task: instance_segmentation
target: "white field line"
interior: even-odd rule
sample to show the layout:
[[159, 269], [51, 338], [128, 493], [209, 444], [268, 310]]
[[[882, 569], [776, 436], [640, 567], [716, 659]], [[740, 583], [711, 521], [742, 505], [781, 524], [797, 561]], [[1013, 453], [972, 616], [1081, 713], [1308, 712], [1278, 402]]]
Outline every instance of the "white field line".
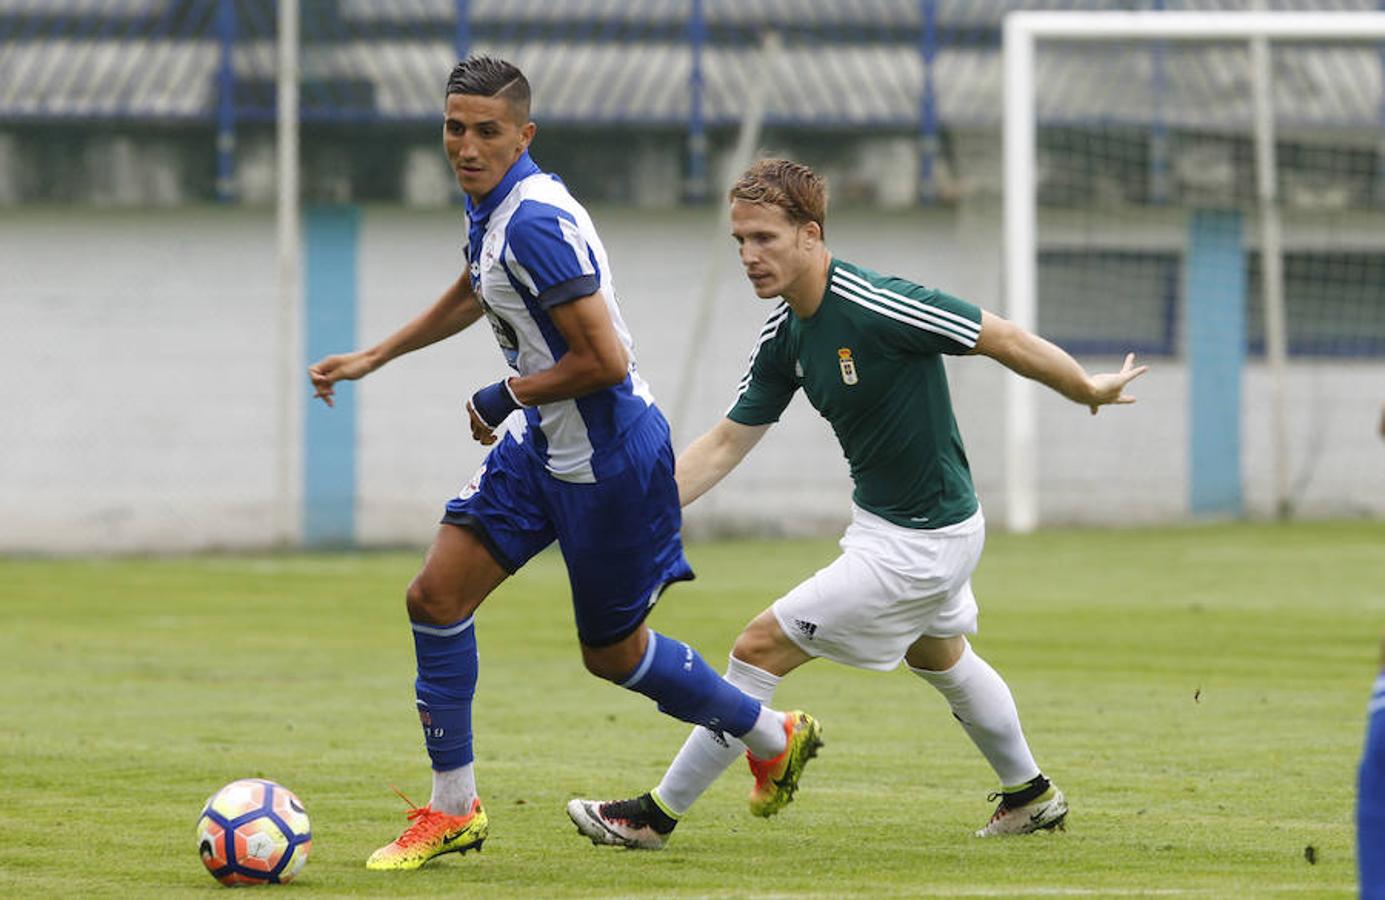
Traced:
[[[916, 888], [874, 893], [878, 897], [1103, 897], [1226, 896], [1223, 888], [1091, 888], [1035, 887], [1020, 889], [1014, 887], [998, 888], [941, 888], [920, 886]], [[1321, 896], [1329, 892], [1355, 897], [1356, 885], [1351, 883], [1333, 885], [1261, 885], [1256, 889], [1260, 896], [1311, 893]], [[720, 898], [725, 897], [746, 898], [750, 900], [803, 900], [807, 898], [839, 898], [838, 893], [746, 893], [742, 891], [720, 891], [715, 893], [676, 895], [681, 897]], [[649, 896], [645, 894], [612, 895], [608, 900], [633, 900]]]

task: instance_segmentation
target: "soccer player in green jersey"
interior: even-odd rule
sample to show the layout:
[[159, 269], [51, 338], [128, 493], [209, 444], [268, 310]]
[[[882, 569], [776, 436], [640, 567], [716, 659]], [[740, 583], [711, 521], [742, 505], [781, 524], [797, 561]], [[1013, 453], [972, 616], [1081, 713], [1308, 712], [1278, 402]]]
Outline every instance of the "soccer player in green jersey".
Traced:
[[[969, 582], [984, 543], [984, 524], [950, 401], [942, 354], [983, 354], [1089, 408], [1134, 402], [1124, 388], [1147, 369], [1128, 355], [1119, 373], [1089, 375], [1068, 353], [1013, 323], [948, 294], [834, 258], [824, 242], [826, 183], [806, 166], [775, 158], [754, 164], [731, 189], [731, 227], [747, 276], [760, 299], [781, 299], [760, 331], [734, 404], [724, 418], [677, 457], [676, 476], [683, 506], [709, 490], [747, 455], [800, 389], [831, 425], [848, 461], [854, 485], [852, 518], [836, 560], [785, 595], [749, 623], [734, 644], [726, 679], [766, 703], [783, 676], [817, 656], [864, 669], [892, 671], [901, 661], [944, 696], [958, 721], [996, 773], [999, 805], [977, 836], [1019, 834], [1061, 827], [1069, 810], [1063, 793], [1043, 775], [1025, 740], [1014, 700], [1003, 678], [974, 652], [965, 636], [976, 632], [977, 605]], [[656, 788], [628, 801], [571, 800], [568, 815], [592, 842], [656, 850], [664, 845], [681, 815], [745, 749], [735, 738], [696, 727]]]

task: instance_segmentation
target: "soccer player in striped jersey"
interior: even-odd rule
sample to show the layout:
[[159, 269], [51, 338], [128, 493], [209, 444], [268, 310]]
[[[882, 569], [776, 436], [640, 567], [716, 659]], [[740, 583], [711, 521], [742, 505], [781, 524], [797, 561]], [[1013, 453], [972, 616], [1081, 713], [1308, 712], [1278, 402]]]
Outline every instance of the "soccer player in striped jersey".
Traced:
[[[784, 675], [818, 656], [869, 670], [891, 671], [901, 663], [943, 695], [960, 724], [996, 773], [998, 805], [977, 836], [1016, 834], [1060, 827], [1068, 814], [1065, 796], [1042, 774], [1025, 740], [1011, 691], [998, 673], [974, 652], [965, 636], [976, 632], [977, 606], [969, 583], [984, 541], [984, 525], [950, 400], [941, 354], [983, 354], [1089, 408], [1134, 402], [1123, 389], [1146, 369], [1128, 355], [1120, 373], [1090, 375], [1063, 350], [999, 317], [948, 294], [834, 258], [823, 241], [827, 186], [809, 167], [785, 160], [761, 160], [731, 188], [731, 230], [752, 288], [760, 299], [780, 299], [757, 337], [747, 371], [727, 416], [678, 456], [676, 472], [684, 506], [714, 486], [756, 445], [799, 389], [831, 425], [847, 459], [854, 484], [852, 521], [841, 541], [842, 555], [754, 618], [735, 641], [726, 678], [766, 703]], [[580, 831], [595, 842], [651, 849], [662, 848], [677, 821], [743, 749], [739, 741], [696, 727], [656, 788], [634, 799], [618, 801], [572, 800], [567, 810]]]
[[1381, 639], [1381, 668], [1373, 686], [1368, 706], [1368, 720], [1364, 751], [1359, 770], [1357, 815], [1358, 831], [1358, 863], [1360, 878], [1360, 897], [1364, 900], [1385, 900], [1385, 637]]
[[416, 703], [434, 773], [430, 803], [409, 811], [410, 826], [366, 861], [371, 869], [415, 869], [439, 854], [480, 848], [490, 828], [475, 785], [471, 716], [478, 664], [474, 614], [485, 597], [538, 552], [557, 540], [567, 566], [582, 657], [589, 672], [652, 698], [663, 713], [735, 737], [751, 748], [751, 811], [766, 816], [791, 798], [803, 767], [820, 744], [818, 723], [802, 712], [779, 713], [723, 679], [688, 645], [650, 630], [644, 620], [667, 584], [692, 577], [680, 540], [681, 515], [668, 426], [636, 368], [631, 338], [618, 308], [607, 256], [589, 215], [557, 178], [540, 170], [527, 152], [537, 126], [529, 120], [530, 86], [516, 66], [480, 55], [461, 62], [451, 72], [445, 100], [443, 147], [467, 199], [466, 270], [424, 311], [372, 348], [326, 357], [308, 368], [317, 395], [330, 405], [335, 381], [362, 377], [397, 356], [443, 340], [486, 317], [512, 374], [474, 392], [466, 406], [473, 438], [492, 448], [471, 482], [448, 503], [434, 542], [406, 595], [417, 660]]

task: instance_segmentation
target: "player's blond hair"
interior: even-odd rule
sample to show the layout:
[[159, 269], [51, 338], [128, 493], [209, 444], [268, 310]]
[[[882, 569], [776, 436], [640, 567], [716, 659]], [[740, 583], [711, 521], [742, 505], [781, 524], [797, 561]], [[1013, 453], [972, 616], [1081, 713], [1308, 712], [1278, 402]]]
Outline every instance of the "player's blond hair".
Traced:
[[806, 165], [781, 158], [761, 159], [750, 166], [729, 191], [729, 199], [780, 207], [796, 226], [814, 221], [825, 234], [825, 215], [827, 200], [827, 182]]

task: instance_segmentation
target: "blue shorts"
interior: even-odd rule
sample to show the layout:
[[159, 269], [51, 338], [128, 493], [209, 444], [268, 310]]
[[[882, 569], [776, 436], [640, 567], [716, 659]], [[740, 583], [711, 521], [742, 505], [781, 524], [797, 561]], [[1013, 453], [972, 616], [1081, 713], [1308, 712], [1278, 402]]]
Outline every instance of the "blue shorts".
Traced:
[[1358, 770], [1357, 830], [1360, 900], [1382, 900], [1385, 896], [1385, 672], [1380, 672], [1372, 688], [1364, 751]]
[[668, 583], [694, 578], [681, 544], [681, 517], [668, 424], [653, 406], [625, 435], [614, 474], [594, 483], [572, 483], [553, 478], [536, 455], [508, 434], [491, 450], [479, 472], [458, 497], [448, 501], [442, 522], [470, 528], [479, 536], [497, 562], [511, 574], [556, 539], [568, 569], [578, 636], [584, 645], [598, 647], [614, 644], [636, 631]]

